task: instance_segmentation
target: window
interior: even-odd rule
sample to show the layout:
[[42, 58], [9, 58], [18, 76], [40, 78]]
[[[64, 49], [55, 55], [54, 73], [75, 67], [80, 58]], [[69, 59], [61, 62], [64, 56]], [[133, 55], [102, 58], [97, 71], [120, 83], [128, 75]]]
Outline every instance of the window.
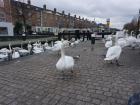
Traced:
[[38, 28], [38, 32], [40, 32], [40, 28]]
[[4, 12], [0, 12], [0, 22], [6, 21], [5, 20], [5, 13]]
[[50, 32], [50, 28], [48, 28], [48, 32]]
[[0, 27], [0, 35], [7, 35], [8, 34], [8, 30], [7, 27]]

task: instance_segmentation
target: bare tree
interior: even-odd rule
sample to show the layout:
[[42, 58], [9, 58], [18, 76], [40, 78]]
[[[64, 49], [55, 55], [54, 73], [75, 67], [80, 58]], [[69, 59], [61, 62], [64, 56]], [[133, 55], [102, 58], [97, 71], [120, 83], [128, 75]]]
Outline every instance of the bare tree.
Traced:
[[27, 31], [27, 25], [28, 27], [27, 23], [27, 19], [28, 21], [30, 17], [31, 18], [33, 15], [33, 14], [30, 4], [27, 4], [23, 1], [25, 0], [18, 0], [18, 3], [15, 5], [17, 5], [15, 9], [16, 11], [17, 16], [20, 18], [23, 24], [23, 33], [25, 33], [26, 35]]

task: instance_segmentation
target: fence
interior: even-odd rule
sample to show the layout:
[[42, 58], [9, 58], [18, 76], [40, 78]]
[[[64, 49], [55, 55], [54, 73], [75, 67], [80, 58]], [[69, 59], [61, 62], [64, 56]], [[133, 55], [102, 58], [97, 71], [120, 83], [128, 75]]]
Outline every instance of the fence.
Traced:
[[20, 35], [12, 36], [0, 36], [0, 41], [10, 41], [23, 40], [24, 38], [29, 39], [33, 39], [42, 38], [53, 37], [55, 35], [52, 33], [45, 35], [30, 35], [24, 36]]

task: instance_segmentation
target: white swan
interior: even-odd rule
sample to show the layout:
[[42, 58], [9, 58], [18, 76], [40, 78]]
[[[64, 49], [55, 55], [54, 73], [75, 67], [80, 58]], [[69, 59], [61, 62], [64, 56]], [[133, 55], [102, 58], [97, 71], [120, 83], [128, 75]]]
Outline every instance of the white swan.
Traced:
[[104, 60], [111, 60], [118, 59], [121, 53], [121, 51], [122, 51], [120, 46], [116, 45], [111, 47], [110, 47], [107, 52], [106, 57]]
[[126, 39], [128, 42], [129, 46], [131, 46], [133, 48], [136, 46], [137, 40], [135, 37], [131, 36], [127, 37]]
[[44, 47], [47, 47], [48, 46], [48, 42], [45, 42], [44, 45]]
[[20, 55], [18, 51], [15, 51], [17, 50], [13, 48], [12, 50], [11, 45], [10, 43], [9, 46], [10, 51], [12, 51], [12, 59], [15, 59], [20, 57]]
[[41, 44], [41, 42], [37, 41], [39, 42], [34, 43], [33, 46], [33, 52], [36, 54], [43, 52], [44, 52], [44, 50]]
[[44, 47], [45, 50], [52, 50], [52, 47], [46, 44]]
[[71, 70], [72, 74], [73, 73], [74, 61], [73, 57], [69, 56], [66, 56], [65, 53], [64, 49], [64, 45], [62, 43], [61, 48], [61, 56], [57, 63], [56, 62], [56, 66], [57, 70], [59, 70], [63, 72], [66, 70]]
[[112, 45], [112, 40], [108, 40], [110, 41], [106, 41], [105, 46], [107, 48], [111, 47]]
[[129, 45], [129, 44], [126, 38], [121, 38], [117, 40], [118, 45], [122, 48], [123, 48]]
[[0, 51], [0, 59], [4, 59], [3, 60], [8, 58], [8, 54], [11, 53], [12, 53], [11, 44], [9, 42], [9, 49], [5, 48], [2, 48]]
[[30, 40], [27, 46], [27, 48], [30, 54], [32, 53], [32, 46]]
[[30, 53], [28, 50], [24, 49], [23, 50], [22, 44], [21, 42], [21, 47], [18, 51], [21, 56], [24, 56]]
[[20, 56], [19, 52], [14, 49], [13, 48], [12, 59], [15, 59], [20, 57]]
[[61, 41], [56, 41], [52, 49], [52, 51], [56, 51], [54, 52], [59, 51], [60, 51], [63, 44]]
[[0, 59], [4, 60], [4, 59], [8, 58], [8, 53], [9, 52], [0, 50]]
[[78, 40], [75, 41], [74, 44], [79, 44], [80, 42], [79, 38]]
[[70, 43], [71, 42], [67, 40], [63, 40], [64, 47], [69, 47]]
[[117, 65], [119, 66], [118, 60], [122, 51], [122, 49], [119, 45], [115, 45], [115, 46], [110, 47], [107, 52], [106, 57], [104, 60], [106, 61], [110, 61], [113, 62], [111, 61], [116, 60]]

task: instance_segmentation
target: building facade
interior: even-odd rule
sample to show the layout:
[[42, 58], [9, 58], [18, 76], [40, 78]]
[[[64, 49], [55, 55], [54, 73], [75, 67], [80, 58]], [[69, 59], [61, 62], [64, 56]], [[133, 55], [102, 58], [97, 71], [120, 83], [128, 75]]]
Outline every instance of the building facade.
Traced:
[[[27, 3], [17, 1], [13, 0], [5, 0], [6, 2], [10, 1], [11, 6], [8, 6], [11, 11], [11, 18], [7, 18], [10, 20], [11, 20], [14, 26], [15, 27], [19, 24], [23, 26], [19, 29], [18, 30], [18, 34], [25, 32], [31, 31], [36, 32], [52, 32], [57, 33], [61, 30], [59, 29], [79, 29], [92, 28], [93, 24], [96, 24], [92, 22], [91, 22], [86, 19], [79, 17], [81, 16], [77, 17], [76, 15], [72, 17], [70, 13], [66, 14], [65, 15], [65, 11], [60, 12], [59, 13], [55, 7], [54, 10], [48, 10], [46, 7], [46, 5], [44, 5], [41, 7], [39, 7], [32, 5], [30, 0], [27, 0]], [[13, 29], [15, 29], [15, 33], [16, 32], [16, 28]]]
[[12, 22], [11, 11], [11, 7], [10, 0], [0, 0], [0, 36], [8, 36], [6, 35], [10, 36], [13, 36], [13, 27]]

